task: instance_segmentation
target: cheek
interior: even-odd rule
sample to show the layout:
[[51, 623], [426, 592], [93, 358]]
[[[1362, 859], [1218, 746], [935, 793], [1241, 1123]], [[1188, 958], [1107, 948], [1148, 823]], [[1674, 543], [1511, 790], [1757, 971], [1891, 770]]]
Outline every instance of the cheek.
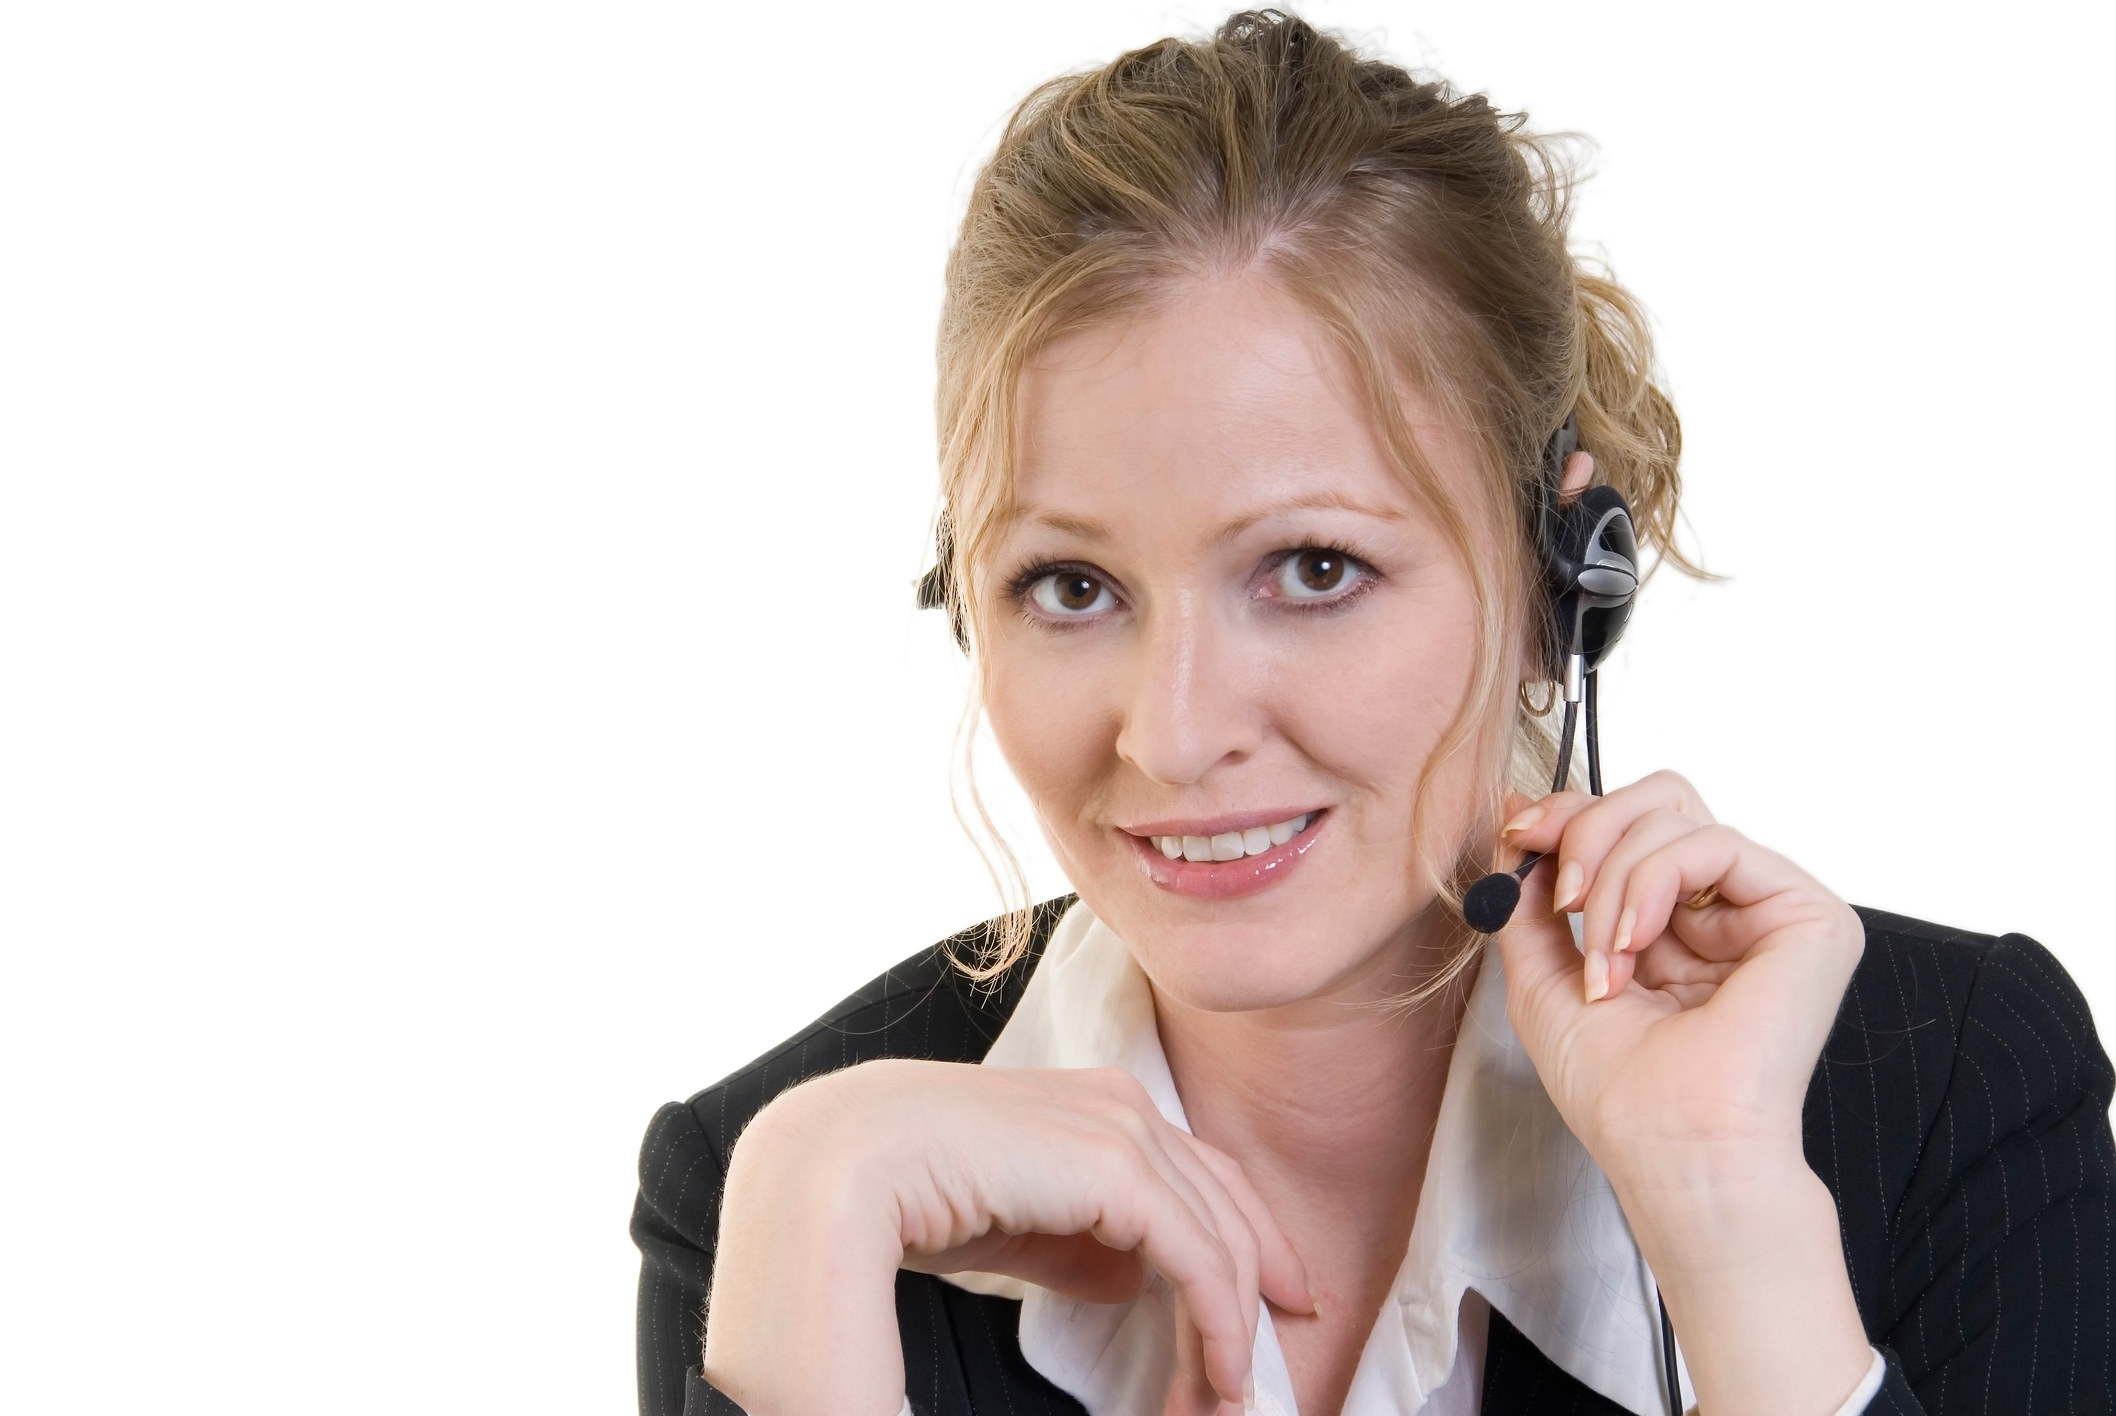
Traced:
[[986, 715], [1005, 760], [1052, 832], [1063, 832], [1085, 802], [1094, 796], [1112, 760], [1117, 723], [1097, 674], [1059, 656], [1025, 653], [1002, 638], [994, 640], [983, 682]]
[[1282, 665], [1282, 720], [1302, 751], [1333, 774], [1404, 807], [1425, 765], [1462, 708], [1473, 670], [1476, 645], [1471, 607], [1465, 603], [1436, 605], [1424, 598], [1401, 604], [1332, 642], [1326, 654], [1311, 647]]

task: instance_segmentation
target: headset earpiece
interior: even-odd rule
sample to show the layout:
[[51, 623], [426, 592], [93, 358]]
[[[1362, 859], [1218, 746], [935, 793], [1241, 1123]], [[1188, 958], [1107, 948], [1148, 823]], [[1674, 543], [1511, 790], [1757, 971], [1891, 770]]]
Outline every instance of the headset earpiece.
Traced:
[[1551, 609], [1550, 644], [1556, 662], [1549, 665], [1553, 676], [1566, 685], [1568, 701], [1577, 701], [1578, 680], [1599, 667], [1624, 631], [1640, 581], [1635, 532], [1623, 496], [1611, 487], [1591, 487], [1556, 512], [1543, 553]]
[[953, 594], [953, 571], [954, 551], [952, 521], [944, 510], [938, 520], [936, 535], [936, 564], [919, 579], [916, 588], [917, 607], [922, 610], [944, 609], [948, 612], [950, 632], [959, 649], [967, 654], [970, 646], [960, 603]]
[[1562, 500], [1565, 464], [1578, 449], [1577, 420], [1570, 416], [1550, 440], [1544, 460], [1538, 538], [1549, 605], [1546, 671], [1563, 685], [1566, 702], [1578, 702], [1586, 675], [1595, 671], [1622, 634], [1640, 581], [1635, 530], [1622, 495], [1608, 486], [1590, 487], [1568, 502]]

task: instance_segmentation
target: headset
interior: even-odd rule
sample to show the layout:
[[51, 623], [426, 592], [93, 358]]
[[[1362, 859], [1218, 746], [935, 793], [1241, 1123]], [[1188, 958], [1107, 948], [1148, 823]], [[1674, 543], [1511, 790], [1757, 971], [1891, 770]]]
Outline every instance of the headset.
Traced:
[[[1579, 448], [1576, 416], [1569, 416], [1547, 444], [1533, 519], [1548, 609], [1544, 627], [1545, 673], [1562, 686], [1565, 707], [1551, 792], [1567, 790], [1579, 710], [1584, 700], [1589, 790], [1601, 795], [1598, 729], [1598, 668], [1622, 635], [1641, 581], [1635, 529], [1622, 494], [1607, 486], [1589, 487], [1568, 503], [1561, 498], [1565, 464]], [[1461, 903], [1464, 921], [1480, 934], [1495, 934], [1508, 923], [1519, 900], [1521, 883], [1544, 856], [1530, 852], [1514, 871], [1489, 873], [1470, 886]]]
[[[1598, 670], [1626, 628], [1641, 580], [1636, 532], [1627, 503], [1612, 486], [1590, 486], [1568, 502], [1562, 493], [1566, 464], [1580, 448], [1577, 415], [1569, 415], [1547, 442], [1530, 514], [1546, 602], [1542, 634], [1545, 673], [1562, 688], [1564, 711], [1551, 792], [1566, 791], [1581, 707], [1585, 709], [1585, 749], [1590, 793], [1602, 795], [1598, 729]], [[1479, 934], [1492, 935], [1506, 926], [1518, 904], [1522, 882], [1545, 855], [1531, 852], [1514, 870], [1488, 873], [1466, 890], [1462, 903], [1463, 921]], [[948, 610], [952, 637], [966, 653], [969, 646], [959, 598], [953, 594], [953, 527], [943, 510], [936, 531], [936, 564], [916, 583], [919, 608]], [[1662, 1367], [1670, 1416], [1683, 1413], [1675, 1340], [1665, 1303], [1658, 1292]]]

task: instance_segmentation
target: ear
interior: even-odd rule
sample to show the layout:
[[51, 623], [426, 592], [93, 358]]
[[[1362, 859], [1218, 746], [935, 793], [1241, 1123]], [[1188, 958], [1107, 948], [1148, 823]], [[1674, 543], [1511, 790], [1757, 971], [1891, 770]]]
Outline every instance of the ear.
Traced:
[[1595, 469], [1592, 455], [1584, 451], [1576, 451], [1570, 455], [1564, 466], [1560, 487], [1562, 500], [1570, 501], [1586, 489], [1591, 481]]

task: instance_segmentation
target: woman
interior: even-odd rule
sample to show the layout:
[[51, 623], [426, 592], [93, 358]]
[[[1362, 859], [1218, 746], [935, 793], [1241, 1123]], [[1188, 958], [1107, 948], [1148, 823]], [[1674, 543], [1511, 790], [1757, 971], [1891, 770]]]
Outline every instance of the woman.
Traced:
[[[2078, 993], [2042, 948], [1850, 909], [1789, 862], [1717, 823], [1689, 784], [1665, 772], [1600, 797], [1548, 787], [1561, 650], [1542, 584], [1551, 503], [1620, 492], [1645, 542], [1672, 557], [1678, 437], [1635, 306], [1567, 254], [1563, 174], [1542, 145], [1484, 103], [1355, 55], [1294, 19], [1238, 14], [1209, 42], [1163, 42], [1031, 96], [977, 184], [950, 269], [941, 343], [945, 601], [975, 664], [991, 724], [1079, 895], [983, 925], [892, 971], [781, 1049], [655, 1120], [642, 1160], [641, 1398], [645, 1412], [1465, 1412], [1665, 1410], [1664, 1372], [1709, 1413], [2110, 1409], [2110, 1070]], [[1463, 923], [1463, 886], [1539, 852], [1511, 921], [1487, 941]]]

